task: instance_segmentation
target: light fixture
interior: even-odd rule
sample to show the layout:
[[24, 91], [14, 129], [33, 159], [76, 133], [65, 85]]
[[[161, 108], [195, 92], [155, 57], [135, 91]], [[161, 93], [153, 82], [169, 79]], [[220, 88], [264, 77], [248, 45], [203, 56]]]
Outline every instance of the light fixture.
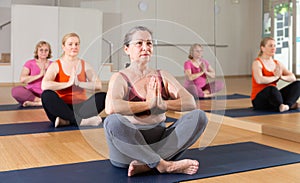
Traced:
[[240, 0], [231, 0], [232, 4], [239, 4]]
[[148, 6], [147, 2], [143, 1], [140, 1], [138, 5], [138, 8], [142, 11], [147, 11], [148, 7]]

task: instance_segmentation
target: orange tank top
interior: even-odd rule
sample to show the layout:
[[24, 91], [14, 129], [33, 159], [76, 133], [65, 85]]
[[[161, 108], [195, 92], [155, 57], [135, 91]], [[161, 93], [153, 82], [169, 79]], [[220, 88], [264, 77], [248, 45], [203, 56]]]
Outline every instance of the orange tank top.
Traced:
[[[57, 90], [56, 92], [61, 99], [68, 104], [74, 104], [82, 102], [86, 100], [86, 93], [85, 89], [81, 88], [77, 86], [74, 85], [72, 86], [61, 90]], [[55, 61], [57, 62], [59, 67], [59, 71], [55, 79], [56, 82], [68, 82], [70, 77], [64, 73], [62, 68], [61, 61], [59, 60]], [[77, 76], [78, 80], [81, 82], [86, 82], [85, 67], [84, 62], [85, 61], [81, 60], [81, 66], [82, 64], [81, 71]]]
[[[252, 72], [252, 87], [251, 100], [254, 100], [257, 94], [266, 87], [269, 86], [275, 86], [276, 88], [277, 84], [277, 81], [273, 81], [272, 83], [264, 84], [258, 84], [255, 79], [253, 74], [253, 70]], [[256, 58], [256, 60], [260, 62], [262, 65], [262, 75], [265, 76], [274, 76], [274, 73], [272, 71], [268, 71], [265, 67], [261, 59], [260, 58]], [[278, 64], [278, 61], [276, 60], [274, 60], [275, 64]]]

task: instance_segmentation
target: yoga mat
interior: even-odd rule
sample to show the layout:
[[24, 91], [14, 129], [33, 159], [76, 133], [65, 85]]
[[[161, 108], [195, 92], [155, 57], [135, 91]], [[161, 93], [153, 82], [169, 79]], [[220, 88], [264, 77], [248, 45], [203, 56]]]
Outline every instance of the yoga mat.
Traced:
[[23, 107], [22, 105], [18, 104], [3, 104], [5, 105], [0, 105], [0, 111], [6, 111], [17, 110], [21, 110], [36, 109], [41, 109], [44, 107], [40, 106], [35, 106]]
[[209, 112], [217, 114], [221, 114], [221, 116], [224, 112], [224, 116], [233, 117], [241, 117], [256, 116], [267, 115], [282, 114], [293, 113], [300, 112], [300, 109], [296, 109], [283, 112], [270, 111], [266, 110], [254, 110], [254, 109], [250, 107], [248, 108], [241, 108], [235, 109], [217, 110], [207, 111], [205, 112]]
[[55, 132], [66, 131], [83, 129], [101, 128], [103, 127], [102, 123], [98, 126], [94, 127], [92, 126], [88, 126], [80, 127], [80, 128], [76, 126], [67, 126], [56, 128], [53, 127], [49, 121], [44, 121], [46, 122], [33, 122], [23, 123], [5, 124], [1, 124], [0, 127], [0, 136], [16, 135], [27, 134], [43, 133], [50, 132]]
[[193, 149], [186, 151], [183, 158], [197, 159], [200, 163], [200, 167], [197, 173], [193, 175], [175, 174], [160, 174], [156, 171], [131, 177], [127, 177], [127, 169], [113, 167], [108, 160], [103, 160], [79, 163], [35, 168], [2, 172], [0, 172], [0, 180], [6, 183], [53, 183], [70, 182], [75, 183], [114, 182], [136, 183], [140, 182], [147, 183], [157, 183], [176, 182], [192, 180], [211, 177], [259, 169], [296, 163], [300, 163], [300, 154], [295, 153], [251, 142], [240, 143], [223, 145], [209, 147], [204, 150]]
[[221, 95], [217, 96], [219, 95], [213, 97], [205, 98], [200, 97], [199, 100], [224, 100], [237, 99], [250, 98], [250, 96], [241, 94], [234, 93], [236, 94], [225, 95]]
[[[0, 136], [16, 135], [25, 134], [43, 133], [50, 132], [70, 131], [71, 130], [81, 130], [97, 128], [103, 128], [103, 124], [102, 122], [99, 126], [93, 127], [95, 126], [86, 126], [82, 127], [72, 126], [67, 126], [56, 128], [53, 127], [49, 121], [45, 121], [43, 122], [35, 122], [21, 123], [1, 124], [0, 127]], [[167, 117], [166, 122], [173, 122], [178, 119]]]

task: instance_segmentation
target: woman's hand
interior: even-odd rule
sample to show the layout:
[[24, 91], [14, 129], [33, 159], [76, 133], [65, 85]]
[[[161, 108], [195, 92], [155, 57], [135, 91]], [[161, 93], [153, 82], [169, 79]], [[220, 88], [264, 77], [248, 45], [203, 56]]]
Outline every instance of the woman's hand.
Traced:
[[279, 80], [281, 78], [282, 74], [282, 67], [281, 69], [280, 64], [276, 64], [276, 65], [275, 69], [273, 73], [275, 74], [273, 75], [278, 77]]
[[154, 76], [153, 75], [150, 79], [148, 84], [147, 87], [146, 103], [148, 103], [149, 109], [151, 109], [155, 107], [156, 107], [157, 99], [157, 85], [156, 80]]
[[204, 62], [200, 62], [199, 67], [200, 69], [201, 67], [201, 69], [204, 74], [207, 73], [207, 70], [205, 65]]
[[71, 73], [70, 72], [70, 77], [68, 82], [68, 86], [70, 86], [75, 85], [75, 81], [77, 77], [76, 70], [75, 66], [74, 68], [73, 66]]
[[156, 107], [159, 108], [161, 110], [166, 111], [167, 109], [167, 104], [165, 100], [163, 100], [161, 93], [161, 84], [160, 84], [158, 79], [156, 80], [157, 82], [157, 88], [156, 92], [157, 90], [157, 96], [156, 94], [157, 98], [156, 102], [157, 100]]
[[41, 66], [39, 76], [42, 77], [44, 76], [46, 72], [46, 68], [44, 64], [42, 65]]

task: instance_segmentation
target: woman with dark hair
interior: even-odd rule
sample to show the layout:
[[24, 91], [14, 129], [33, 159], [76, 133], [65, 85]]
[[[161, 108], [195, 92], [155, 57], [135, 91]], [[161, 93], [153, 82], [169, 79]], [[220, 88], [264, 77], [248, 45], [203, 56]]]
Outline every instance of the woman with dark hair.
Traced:
[[[273, 57], [276, 51], [276, 44], [274, 39], [270, 37], [265, 37], [267, 38], [263, 38], [260, 44], [260, 51], [257, 58], [253, 61], [252, 68], [252, 89], [251, 98], [254, 109], [263, 110], [272, 110], [282, 112], [300, 107], [297, 101], [300, 95], [300, 82], [296, 80], [295, 75], [286, 68], [283, 64], [278, 61], [273, 59]], [[281, 89], [277, 89], [277, 82], [280, 80], [291, 83]]]
[[[109, 115], [104, 122], [104, 127], [110, 152], [110, 161], [115, 166], [123, 168], [128, 168], [128, 176], [132, 176], [136, 174], [148, 171], [154, 168], [163, 173], [175, 173], [194, 174], [198, 171], [199, 163], [197, 160], [187, 159], [180, 160], [180, 155], [198, 139], [206, 127], [207, 119], [204, 112], [196, 108], [195, 101], [193, 97], [172, 75], [165, 71], [151, 68], [149, 66], [153, 52], [152, 32], [146, 27], [139, 26], [133, 28], [125, 35], [124, 44], [124, 50], [131, 60], [130, 65], [126, 68], [113, 75], [110, 80], [107, 94], [105, 111]], [[167, 110], [180, 111], [190, 111], [167, 128], [165, 123]]]
[[21, 83], [25, 83], [27, 85], [25, 86], [19, 86], [13, 87], [11, 93], [14, 99], [15, 98], [23, 107], [32, 106], [40, 106], [42, 105], [41, 100], [42, 89], [41, 88], [41, 83], [45, 73], [51, 62], [49, 59], [52, 57], [52, 53], [50, 44], [45, 41], [39, 41], [36, 45], [34, 53], [34, 59], [33, 59], [26, 61], [21, 72], [20, 79]]

